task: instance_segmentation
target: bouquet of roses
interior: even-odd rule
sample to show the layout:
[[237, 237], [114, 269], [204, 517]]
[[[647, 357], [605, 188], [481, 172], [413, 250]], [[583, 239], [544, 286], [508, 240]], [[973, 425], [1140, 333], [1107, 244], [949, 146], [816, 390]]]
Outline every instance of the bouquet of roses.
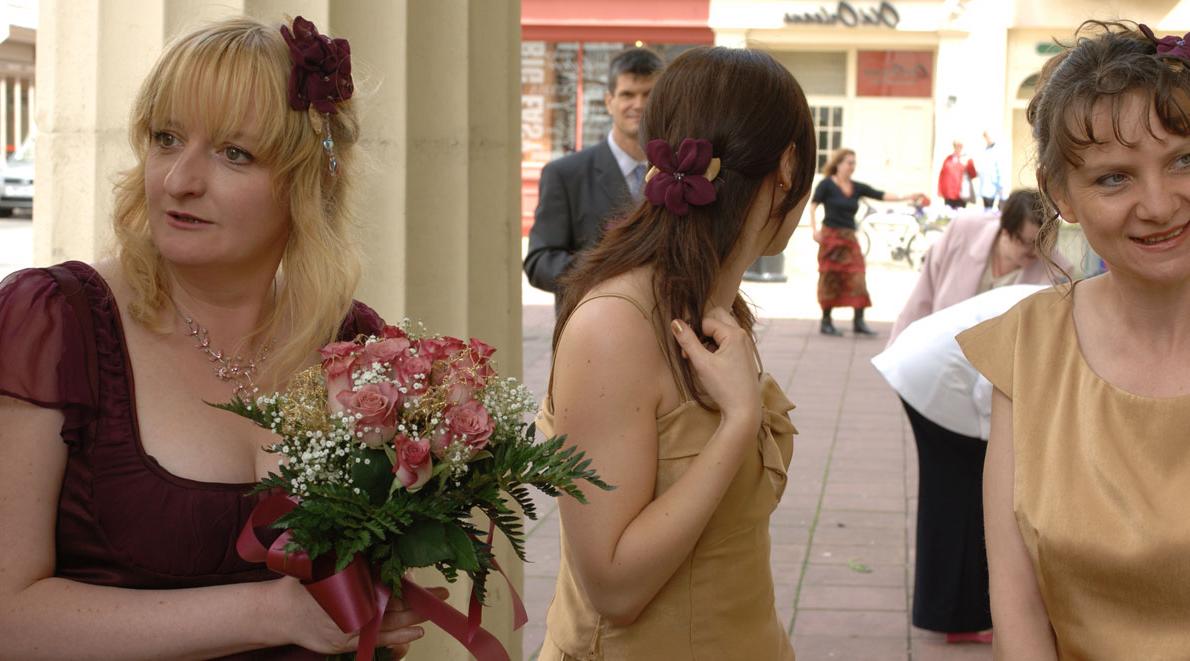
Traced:
[[[583, 501], [579, 480], [609, 490], [582, 453], [563, 446], [563, 436], [535, 444], [533, 425], [525, 421], [536, 405], [528, 390], [514, 379], [498, 377], [491, 360], [494, 349], [481, 341], [429, 335], [406, 324], [385, 327], [379, 335], [329, 344], [321, 350], [322, 364], [298, 374], [286, 392], [217, 406], [250, 419], [281, 437], [269, 450], [283, 455], [280, 469], [260, 482], [256, 490], [269, 492], [241, 536], [240, 553], [253, 560], [269, 559], [269, 566], [300, 578], [344, 631], [361, 631], [360, 655], [366, 657], [368, 627], [377, 625], [391, 591], [470, 647], [486, 634], [477, 624], [488, 575], [499, 568], [492, 551], [491, 534], [498, 527], [524, 561], [524, 531], [513, 501], [531, 520], [537, 516], [528, 486], [555, 497], [563, 492]], [[472, 609], [467, 619], [403, 577], [408, 569], [433, 566], [453, 582], [461, 571], [473, 579]], [[258, 540], [256, 528], [283, 528], [284, 533], [270, 545]], [[475, 508], [484, 513], [492, 525], [486, 535], [471, 520]]]

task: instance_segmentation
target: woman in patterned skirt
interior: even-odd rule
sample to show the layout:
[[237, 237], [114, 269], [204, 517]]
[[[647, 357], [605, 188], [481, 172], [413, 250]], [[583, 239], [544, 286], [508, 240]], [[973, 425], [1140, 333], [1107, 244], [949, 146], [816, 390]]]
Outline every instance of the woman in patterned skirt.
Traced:
[[[923, 194], [897, 195], [877, 190], [864, 183], [852, 180], [856, 162], [855, 151], [844, 148], [836, 151], [827, 162], [823, 171], [824, 176], [815, 189], [811, 200], [810, 217], [814, 240], [819, 244], [818, 260], [819, 268], [818, 299], [823, 312], [820, 328], [822, 334], [837, 336], [844, 334], [833, 325], [831, 314], [834, 307], [854, 307], [853, 332], [864, 335], [876, 335], [864, 322], [864, 309], [872, 305], [866, 287], [864, 258], [856, 237], [856, 215], [861, 197], [887, 201], [901, 201], [921, 198]], [[826, 210], [821, 227], [818, 223], [817, 210], [820, 205]]]

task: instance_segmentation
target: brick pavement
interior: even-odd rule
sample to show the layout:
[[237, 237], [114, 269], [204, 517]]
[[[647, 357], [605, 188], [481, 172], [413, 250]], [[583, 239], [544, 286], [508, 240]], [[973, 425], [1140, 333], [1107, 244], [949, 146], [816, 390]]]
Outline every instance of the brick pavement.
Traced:
[[[916, 502], [916, 460], [912, 436], [897, 399], [868, 361], [885, 343], [880, 339], [831, 338], [818, 335], [816, 321], [805, 319], [760, 319], [758, 345], [767, 370], [774, 375], [798, 407], [791, 415], [799, 430], [785, 497], [772, 518], [772, 560], [778, 613], [792, 635], [799, 660], [838, 659], [852, 661], [878, 660], [991, 659], [989, 646], [945, 645], [940, 635], [912, 628], [908, 618], [912, 588], [913, 531]], [[535, 659], [544, 636], [544, 622], [558, 566], [558, 526], [556, 504], [541, 500], [541, 520], [527, 523], [529, 563], [525, 571], [525, 596], [531, 619], [523, 635], [526, 660]], [[554, 310], [548, 304], [524, 306], [524, 371], [526, 384], [537, 394], [544, 392], [549, 369], [549, 348]], [[889, 323], [872, 324], [886, 338]]]

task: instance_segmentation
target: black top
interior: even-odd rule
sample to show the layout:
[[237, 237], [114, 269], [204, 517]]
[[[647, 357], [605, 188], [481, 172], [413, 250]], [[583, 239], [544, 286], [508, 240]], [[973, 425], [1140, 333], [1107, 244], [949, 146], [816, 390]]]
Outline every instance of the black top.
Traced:
[[822, 204], [825, 210], [824, 225], [832, 228], [853, 230], [857, 228], [855, 217], [858, 210], [860, 197], [865, 197], [879, 200], [883, 198], [885, 193], [858, 181], [852, 181], [852, 196], [847, 196], [831, 177], [824, 177], [815, 188], [812, 198], [813, 203]]

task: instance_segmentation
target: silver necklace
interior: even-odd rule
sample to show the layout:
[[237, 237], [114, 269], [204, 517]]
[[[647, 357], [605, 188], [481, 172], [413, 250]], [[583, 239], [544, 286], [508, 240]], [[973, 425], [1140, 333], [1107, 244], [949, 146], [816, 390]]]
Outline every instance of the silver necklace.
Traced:
[[175, 308], [188, 329], [187, 335], [196, 340], [195, 347], [207, 356], [209, 361], [215, 364], [214, 371], [217, 379], [234, 384], [234, 396], [246, 402], [254, 400], [259, 389], [254, 380], [259, 367], [263, 365], [272, 346], [273, 339], [269, 339], [254, 356], [247, 360], [240, 356], [228, 357], [221, 351], [211, 347], [208, 330], [199, 324], [189, 315], [183, 312], [175, 303]]

